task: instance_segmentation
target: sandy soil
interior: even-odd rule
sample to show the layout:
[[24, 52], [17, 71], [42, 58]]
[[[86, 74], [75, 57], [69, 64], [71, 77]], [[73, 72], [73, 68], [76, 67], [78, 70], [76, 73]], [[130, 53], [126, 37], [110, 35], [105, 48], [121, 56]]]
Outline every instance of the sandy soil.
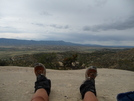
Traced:
[[[0, 70], [0, 101], [30, 101], [31, 98], [34, 93], [34, 83], [36, 79], [32, 67], [11, 67], [13, 66], [3, 67], [1, 65]], [[85, 69], [79, 70], [53, 70], [47, 69], [47, 76], [50, 80], [51, 78], [52, 86], [50, 97], [50, 101], [82, 101], [81, 98], [80, 92], [79, 91], [79, 87], [84, 80], [85, 79], [84, 75], [85, 71]], [[99, 100], [100, 101], [116, 101], [116, 97], [118, 93], [130, 91], [134, 91], [134, 72], [122, 70], [108, 69], [98, 69], [98, 77], [96, 78], [96, 82], [97, 96]]]

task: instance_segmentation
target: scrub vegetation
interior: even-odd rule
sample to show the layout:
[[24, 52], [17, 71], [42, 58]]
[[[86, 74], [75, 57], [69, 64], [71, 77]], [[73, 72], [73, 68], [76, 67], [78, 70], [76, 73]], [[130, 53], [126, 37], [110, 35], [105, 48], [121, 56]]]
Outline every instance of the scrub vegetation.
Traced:
[[124, 49], [110, 48], [94, 47], [96, 48], [90, 47], [80, 47], [76, 46], [76, 47], [69, 46], [65, 47], [57, 46], [57, 48], [50, 47], [50, 46], [46, 48], [47, 47], [33, 47], [35, 46], [29, 47], [24, 47], [20, 46], [22, 47], [1, 47], [0, 50], [1, 55], [0, 64], [2, 66], [26, 66], [33, 67], [35, 62], [36, 63], [39, 62], [43, 63], [46, 67], [46, 68], [62, 70], [75, 69], [80, 69], [85, 68], [89, 66], [93, 65], [99, 68], [108, 68], [121, 69], [134, 71], [134, 48], [130, 49]]

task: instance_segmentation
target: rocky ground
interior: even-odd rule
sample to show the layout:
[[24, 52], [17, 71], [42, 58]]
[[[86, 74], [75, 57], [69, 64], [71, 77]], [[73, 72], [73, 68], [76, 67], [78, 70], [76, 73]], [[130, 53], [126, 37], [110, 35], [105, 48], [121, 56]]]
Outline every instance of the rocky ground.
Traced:
[[[34, 93], [34, 83], [36, 79], [32, 67], [15, 67], [11, 66], [3, 67], [1, 65], [0, 70], [0, 101], [30, 101], [32, 96]], [[51, 78], [52, 86], [50, 97], [50, 101], [81, 101], [81, 96], [79, 91], [79, 87], [84, 80], [84, 74], [86, 69], [78, 70], [53, 70], [47, 69], [47, 76], [50, 80]], [[97, 96], [99, 100], [100, 101], [116, 101], [116, 97], [118, 93], [120, 93], [130, 91], [134, 91], [134, 72], [122, 70], [112, 69], [98, 69], [98, 77], [96, 78], [96, 82]]]

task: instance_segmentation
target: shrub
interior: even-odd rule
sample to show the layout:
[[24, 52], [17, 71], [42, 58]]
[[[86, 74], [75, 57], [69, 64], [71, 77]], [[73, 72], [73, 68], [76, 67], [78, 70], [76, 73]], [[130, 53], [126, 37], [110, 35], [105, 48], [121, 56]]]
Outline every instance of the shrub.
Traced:
[[0, 66], [4, 66], [8, 65], [7, 61], [3, 60], [0, 60]]
[[38, 62], [43, 63], [46, 67], [47, 68], [56, 68], [56, 64], [55, 66], [56, 60], [56, 54], [54, 53], [41, 53], [43, 54], [38, 54], [38, 57], [36, 53], [37, 58], [36, 56], [36, 58]]

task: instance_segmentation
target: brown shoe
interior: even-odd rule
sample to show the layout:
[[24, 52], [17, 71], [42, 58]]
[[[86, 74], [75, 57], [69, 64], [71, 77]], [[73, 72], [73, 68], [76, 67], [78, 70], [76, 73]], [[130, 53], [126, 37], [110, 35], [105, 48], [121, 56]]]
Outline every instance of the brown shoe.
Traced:
[[45, 66], [41, 63], [37, 63], [36, 65], [35, 63], [34, 69], [35, 75], [38, 76], [39, 74], [42, 75], [46, 76], [46, 70]]
[[85, 73], [85, 78], [86, 80], [91, 79], [95, 79], [97, 75], [97, 68], [93, 66], [89, 66], [91, 67], [88, 67]]

